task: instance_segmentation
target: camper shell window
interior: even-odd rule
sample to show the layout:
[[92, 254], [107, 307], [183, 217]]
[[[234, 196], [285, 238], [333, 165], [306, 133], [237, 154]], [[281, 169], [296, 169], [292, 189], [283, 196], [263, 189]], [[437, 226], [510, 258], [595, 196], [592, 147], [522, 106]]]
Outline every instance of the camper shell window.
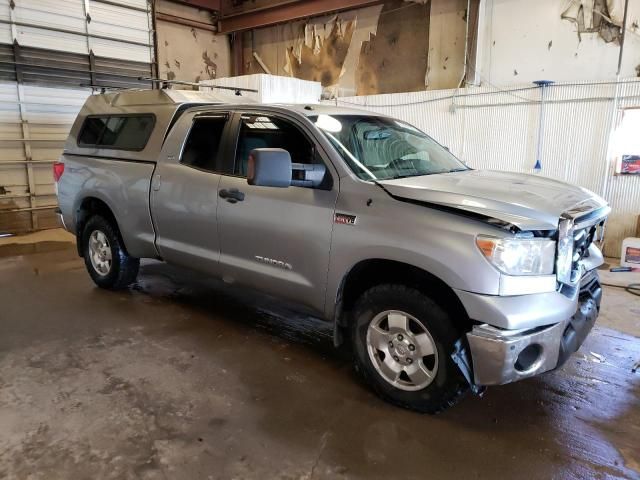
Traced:
[[155, 114], [134, 114], [130, 115], [95, 115], [89, 116], [85, 119], [78, 138], [78, 147], [94, 147], [118, 150], [128, 150], [139, 151], [144, 149], [153, 130], [155, 123]]

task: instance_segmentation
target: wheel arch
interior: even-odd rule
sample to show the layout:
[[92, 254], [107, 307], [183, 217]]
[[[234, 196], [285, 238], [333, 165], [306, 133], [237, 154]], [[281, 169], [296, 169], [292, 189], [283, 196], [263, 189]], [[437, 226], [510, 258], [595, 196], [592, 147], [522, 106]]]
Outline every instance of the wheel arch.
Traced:
[[414, 288], [426, 294], [443, 307], [451, 311], [457, 327], [461, 333], [469, 330], [472, 324], [462, 303], [451, 287], [435, 275], [419, 267], [400, 261], [378, 258], [362, 260], [352, 266], [342, 279], [337, 293], [334, 326], [334, 345], [339, 346], [343, 343], [351, 320], [350, 313], [356, 301], [365, 291], [374, 286], [386, 283], [393, 284], [399, 284]]
[[121, 234], [117, 219], [112, 209], [105, 200], [94, 196], [87, 196], [80, 201], [75, 211], [76, 243], [79, 256], [83, 256], [81, 239], [86, 222], [94, 215], [101, 215], [111, 223], [115, 228], [122, 246], [126, 250], [126, 246]]

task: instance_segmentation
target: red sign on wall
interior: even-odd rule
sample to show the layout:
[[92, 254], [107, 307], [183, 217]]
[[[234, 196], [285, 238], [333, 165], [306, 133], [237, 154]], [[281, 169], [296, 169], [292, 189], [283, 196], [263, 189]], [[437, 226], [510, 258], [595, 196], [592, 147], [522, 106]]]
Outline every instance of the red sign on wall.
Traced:
[[640, 264], [640, 248], [628, 247], [626, 249], [625, 261], [628, 263], [636, 263]]
[[621, 174], [640, 174], [640, 155], [623, 155], [621, 165]]

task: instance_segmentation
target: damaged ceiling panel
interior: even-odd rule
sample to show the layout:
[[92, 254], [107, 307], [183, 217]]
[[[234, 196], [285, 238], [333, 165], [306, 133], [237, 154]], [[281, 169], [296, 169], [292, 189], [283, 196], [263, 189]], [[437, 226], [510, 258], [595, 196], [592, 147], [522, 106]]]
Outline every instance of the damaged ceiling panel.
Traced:
[[561, 15], [561, 18], [572, 22], [576, 25], [578, 37], [580, 41], [583, 34], [597, 33], [606, 43], [619, 42], [622, 28], [624, 12], [624, 0], [571, 0], [571, 3]]
[[[455, 0], [452, 8], [444, 4], [452, 0], [441, 0], [434, 19], [433, 0], [389, 0], [379, 5], [351, 10], [330, 16], [324, 16], [258, 29], [245, 33], [243, 37], [243, 61], [245, 74], [270, 72], [276, 75], [285, 75], [322, 82], [325, 96], [383, 93], [425, 90], [428, 65], [442, 73], [434, 74], [436, 88], [450, 88], [458, 84], [463, 66], [465, 21], [459, 22], [459, 11], [463, 14], [466, 0]], [[430, 49], [430, 32], [434, 22], [438, 27], [437, 49]], [[446, 26], [452, 21], [456, 21], [455, 26]], [[432, 50], [435, 58], [429, 60]]]
[[298, 42], [298, 46], [292, 46], [287, 49], [286, 65], [285, 69], [294, 77], [307, 80], [317, 81], [321, 83], [323, 87], [330, 87], [336, 85], [342, 75], [344, 62], [350, 46], [356, 21], [343, 21], [336, 19], [333, 23], [330, 33], [326, 36], [320, 34], [317, 25], [303, 27], [304, 42]]
[[315, 79], [323, 84], [326, 96], [337, 95], [339, 89], [342, 95], [355, 95], [355, 76], [360, 47], [363, 41], [368, 40], [376, 30], [382, 5], [346, 11], [336, 15], [328, 15], [253, 30], [244, 34], [243, 39], [244, 47], [243, 51], [244, 73], [248, 74], [269, 72], [275, 75], [295, 76], [304, 79]]
[[429, 35], [429, 2], [412, 3], [399, 0], [392, 2], [386, 2], [381, 12], [376, 34], [370, 34], [370, 40], [362, 42], [356, 76], [357, 95], [381, 93], [406, 92], [424, 90], [428, 59]]

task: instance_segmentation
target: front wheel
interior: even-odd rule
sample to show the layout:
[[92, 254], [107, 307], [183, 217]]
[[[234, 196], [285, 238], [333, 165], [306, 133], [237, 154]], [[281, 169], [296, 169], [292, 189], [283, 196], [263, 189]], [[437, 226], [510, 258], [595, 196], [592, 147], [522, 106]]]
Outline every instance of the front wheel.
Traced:
[[426, 413], [437, 413], [456, 403], [469, 388], [468, 383], [452, 359], [456, 343], [461, 335], [456, 329], [448, 312], [426, 295], [415, 289], [399, 285], [386, 284], [374, 287], [365, 292], [356, 303], [354, 310], [352, 339], [354, 343], [356, 369], [379, 396], [399, 406]]
[[139, 268], [139, 259], [130, 256], [125, 250], [117, 230], [108, 220], [99, 215], [94, 215], [85, 224], [81, 238], [82, 244], [82, 250], [86, 267], [93, 280], [99, 287], [109, 289], [123, 289], [135, 281]]

